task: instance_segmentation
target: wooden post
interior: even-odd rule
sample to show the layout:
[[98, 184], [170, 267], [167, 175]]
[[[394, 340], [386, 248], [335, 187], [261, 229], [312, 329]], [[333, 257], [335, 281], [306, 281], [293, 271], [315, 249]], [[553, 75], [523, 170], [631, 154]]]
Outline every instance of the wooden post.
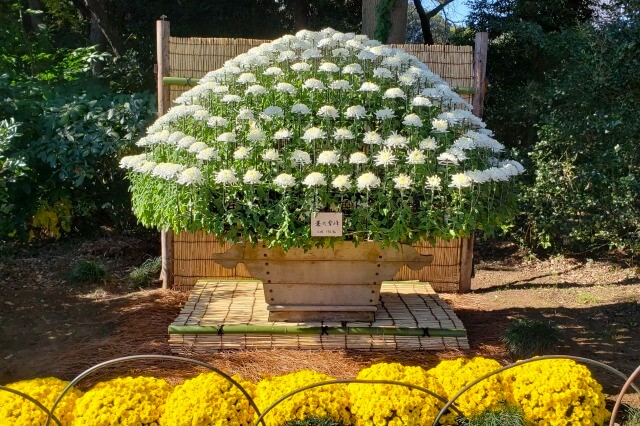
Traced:
[[473, 266], [473, 257], [474, 237], [473, 233], [469, 238], [460, 238], [460, 272], [459, 293], [466, 293], [471, 291], [471, 282]]
[[488, 46], [488, 32], [480, 32], [475, 35], [474, 58], [474, 82], [475, 92], [472, 103], [473, 105], [473, 114], [481, 118], [483, 114], [483, 107], [486, 90], [486, 69]]
[[[166, 113], [170, 105], [170, 90], [163, 85], [163, 77], [168, 76], [170, 72], [169, 61], [169, 49], [170, 23], [163, 19], [156, 21], [157, 43], [157, 100], [158, 118]], [[162, 288], [167, 289], [172, 287], [174, 283], [173, 262], [173, 244], [174, 236], [171, 230], [161, 231], [161, 251], [162, 267], [161, 272]]]

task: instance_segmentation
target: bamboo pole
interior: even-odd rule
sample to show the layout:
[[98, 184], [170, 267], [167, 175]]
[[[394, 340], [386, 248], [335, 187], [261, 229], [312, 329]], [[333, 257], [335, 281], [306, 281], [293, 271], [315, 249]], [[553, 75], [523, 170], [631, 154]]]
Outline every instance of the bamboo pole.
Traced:
[[[157, 88], [158, 94], [157, 99], [158, 117], [164, 115], [169, 108], [170, 102], [170, 90], [165, 90], [164, 79], [170, 73], [169, 58], [169, 49], [170, 23], [164, 20], [164, 16], [156, 22], [157, 60]], [[162, 288], [167, 289], [173, 286], [174, 282], [173, 261], [173, 232], [170, 230], [161, 231], [161, 255], [162, 263], [161, 272]]]
[[477, 117], [482, 118], [484, 100], [486, 92], [486, 68], [488, 48], [488, 32], [480, 32], [476, 34], [474, 52], [474, 79], [475, 93], [473, 97], [473, 112]]
[[466, 330], [455, 328], [428, 328], [406, 327], [325, 327], [274, 325], [232, 325], [214, 326], [192, 325], [169, 325], [168, 334], [197, 334], [210, 335], [241, 334], [262, 335], [266, 334], [281, 335], [378, 335], [424, 337], [467, 337]]

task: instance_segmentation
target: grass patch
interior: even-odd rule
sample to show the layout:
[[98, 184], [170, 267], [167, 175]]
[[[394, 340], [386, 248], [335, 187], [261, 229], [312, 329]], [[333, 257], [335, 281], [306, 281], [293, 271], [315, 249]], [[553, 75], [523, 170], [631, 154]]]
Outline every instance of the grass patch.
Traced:
[[133, 269], [129, 274], [129, 281], [131, 285], [145, 287], [158, 280], [162, 265], [162, 261], [160, 257], [148, 258], [142, 265]]
[[521, 318], [512, 322], [502, 334], [502, 340], [506, 345], [509, 352], [514, 356], [521, 359], [557, 352], [558, 346], [562, 339], [562, 334], [556, 325], [544, 321]]
[[627, 406], [627, 419], [625, 423], [623, 424], [626, 426], [640, 426], [640, 408], [638, 408]]
[[345, 425], [341, 422], [330, 419], [314, 417], [312, 417], [302, 420], [295, 420], [287, 422], [284, 426], [341, 426]]
[[461, 426], [525, 426], [526, 424], [522, 410], [516, 407], [510, 406], [496, 411], [487, 410], [480, 414], [467, 419], [463, 419], [460, 423]]
[[107, 272], [105, 264], [101, 261], [97, 259], [79, 259], [73, 263], [71, 270], [71, 276], [72, 280], [78, 283], [93, 283], [101, 281], [104, 282], [107, 276]]

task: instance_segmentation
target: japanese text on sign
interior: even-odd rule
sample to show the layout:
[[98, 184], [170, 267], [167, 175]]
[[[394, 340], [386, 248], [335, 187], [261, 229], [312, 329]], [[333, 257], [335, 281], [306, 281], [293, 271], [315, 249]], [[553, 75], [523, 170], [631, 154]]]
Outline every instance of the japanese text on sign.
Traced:
[[343, 214], [341, 213], [320, 212], [314, 215], [311, 215], [311, 237], [338, 237], [343, 235]]

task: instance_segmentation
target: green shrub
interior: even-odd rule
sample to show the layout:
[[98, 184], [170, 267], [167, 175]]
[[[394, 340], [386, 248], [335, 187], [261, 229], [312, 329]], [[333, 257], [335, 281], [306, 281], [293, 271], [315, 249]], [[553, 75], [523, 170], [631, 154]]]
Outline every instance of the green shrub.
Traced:
[[73, 263], [71, 270], [71, 276], [72, 280], [78, 283], [94, 283], [106, 280], [107, 274], [106, 268], [103, 262], [97, 259], [79, 259]]
[[314, 417], [312, 417], [302, 420], [289, 421], [284, 426], [343, 426], [343, 423], [336, 421], [332, 419], [326, 419]]
[[521, 359], [547, 354], [557, 351], [562, 335], [558, 327], [550, 323], [539, 320], [535, 320], [524, 318], [520, 318], [512, 322], [507, 328], [502, 335], [502, 340], [506, 345], [509, 352], [515, 357]]
[[461, 426], [525, 426], [526, 424], [522, 410], [516, 407], [508, 406], [496, 411], [491, 410], [487, 410], [480, 414], [472, 417], [468, 419], [464, 419], [460, 422]]
[[148, 259], [140, 266], [133, 269], [129, 275], [129, 281], [134, 286], [142, 287], [147, 286], [158, 279], [162, 265], [161, 257], [154, 257]]
[[640, 426], [640, 408], [632, 407], [627, 407], [627, 419], [625, 423], [623, 424], [626, 426]]

